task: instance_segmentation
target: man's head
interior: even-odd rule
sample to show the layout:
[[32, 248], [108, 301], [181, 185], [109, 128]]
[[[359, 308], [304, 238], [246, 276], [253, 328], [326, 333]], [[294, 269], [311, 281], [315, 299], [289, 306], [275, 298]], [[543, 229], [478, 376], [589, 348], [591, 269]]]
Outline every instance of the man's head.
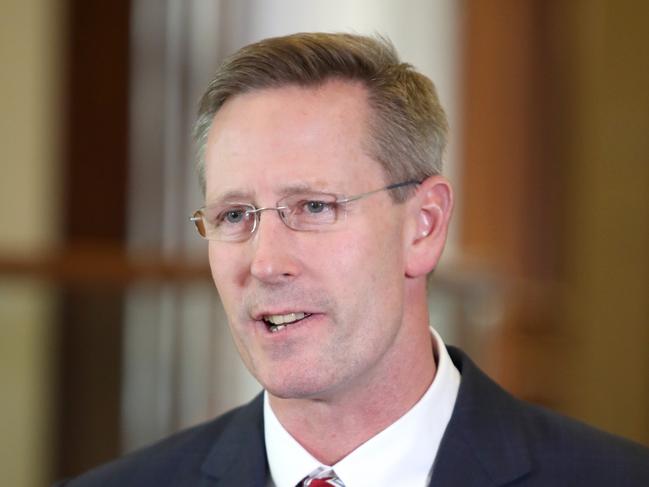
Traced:
[[[317, 87], [332, 79], [360, 82], [367, 89], [370, 112], [367, 149], [374, 159], [380, 163], [390, 181], [422, 180], [441, 173], [448, 128], [445, 114], [439, 102], [434, 85], [427, 77], [415, 71], [411, 65], [401, 62], [392, 44], [385, 39], [346, 34], [302, 33], [288, 36], [263, 40], [243, 48], [224, 61], [202, 98], [194, 133], [198, 149], [198, 169], [201, 188], [205, 190], [205, 149], [209, 132], [214, 116], [225, 102], [235, 96], [255, 90], [291, 85], [303, 87]], [[404, 199], [408, 189], [391, 193], [397, 199]]]
[[[236, 345], [246, 365], [274, 398], [329, 398], [364, 389], [390, 386], [396, 389], [407, 378], [431, 372], [432, 357], [427, 320], [425, 277], [440, 258], [453, 201], [448, 183], [438, 173], [446, 124], [431, 82], [397, 60], [392, 49], [383, 43], [355, 36], [302, 35], [265, 41], [244, 49], [227, 61], [205, 96], [197, 129], [203, 150], [206, 206], [199, 215], [210, 229], [209, 255], [212, 274], [222, 300]], [[399, 114], [401, 124], [384, 122], [382, 111]], [[417, 179], [407, 190], [380, 188]], [[371, 86], [380, 87], [395, 96], [378, 96]], [[306, 81], [296, 81], [299, 73]]]

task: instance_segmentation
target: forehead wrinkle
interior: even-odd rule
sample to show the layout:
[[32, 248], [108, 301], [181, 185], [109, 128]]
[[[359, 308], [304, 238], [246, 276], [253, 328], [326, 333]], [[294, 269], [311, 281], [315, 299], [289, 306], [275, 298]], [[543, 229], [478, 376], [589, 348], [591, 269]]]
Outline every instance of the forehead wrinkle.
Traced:
[[286, 196], [298, 193], [307, 192], [317, 192], [330, 191], [331, 184], [321, 180], [310, 183], [305, 181], [301, 182], [293, 183], [285, 185], [279, 187], [277, 194], [281, 196]]
[[[333, 190], [331, 183], [328, 183], [323, 180], [317, 180], [312, 183], [305, 181], [296, 182], [282, 185], [277, 188], [274, 193], [278, 199], [287, 196], [305, 192], [332, 192]], [[210, 197], [206, 206], [209, 206], [226, 202], [251, 203], [256, 203], [256, 192], [253, 190], [238, 190], [229, 190], [219, 194], [215, 197]], [[342, 185], [339, 189], [338, 190], [342, 189]]]
[[239, 202], [243, 203], [251, 200], [254, 192], [243, 190], [230, 190], [219, 194], [215, 197], [209, 197], [206, 206], [209, 206], [226, 202]]

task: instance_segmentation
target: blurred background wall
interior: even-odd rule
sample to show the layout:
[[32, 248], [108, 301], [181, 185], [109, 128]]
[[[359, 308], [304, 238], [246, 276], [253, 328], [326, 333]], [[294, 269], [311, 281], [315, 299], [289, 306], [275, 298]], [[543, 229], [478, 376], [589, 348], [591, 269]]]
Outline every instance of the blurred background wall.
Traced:
[[314, 1], [118, 0], [97, 3], [79, 0], [4, 0], [0, 5], [0, 131], [2, 154], [0, 181], [0, 469], [8, 485], [37, 486], [76, 473], [188, 425], [202, 421], [252, 397], [260, 389], [239, 363], [207, 268], [205, 246], [193, 233], [186, 216], [202, 203], [193, 171], [189, 132], [199, 96], [221, 58], [244, 44], [268, 36], [303, 30], [351, 31], [388, 34], [404, 58], [435, 80], [454, 131], [446, 169], [460, 197], [449, 247], [431, 288], [431, 320], [448, 342], [463, 346], [494, 377], [520, 397], [546, 405], [649, 445], [649, 93], [647, 4], [639, 1], [449, 0]]
[[44, 485], [54, 472], [53, 449], [53, 434], [57, 416], [54, 410], [58, 393], [55, 387], [57, 284], [49, 282], [40, 275], [10, 271], [16, 262], [29, 261], [32, 268], [33, 258], [58, 246], [61, 240], [61, 180], [60, 152], [64, 108], [60, 97], [65, 66], [65, 50], [63, 44], [65, 11], [57, 2], [38, 0], [0, 1], [0, 142], [1, 159], [0, 184], [0, 439], [0, 471], [5, 485], [28, 486]]

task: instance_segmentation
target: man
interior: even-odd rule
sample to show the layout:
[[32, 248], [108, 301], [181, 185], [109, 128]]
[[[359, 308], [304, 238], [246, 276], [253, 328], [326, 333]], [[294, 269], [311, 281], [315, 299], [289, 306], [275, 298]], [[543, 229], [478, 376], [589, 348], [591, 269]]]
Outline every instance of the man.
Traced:
[[440, 173], [448, 126], [431, 81], [402, 62], [387, 42], [354, 35], [302, 34], [262, 41], [244, 48], [224, 62], [203, 98], [196, 129], [200, 153], [199, 171], [206, 204], [193, 218], [201, 235], [209, 240], [210, 265], [240, 356], [266, 391], [246, 406], [70, 481], [68, 486], [294, 486], [298, 485], [497, 486], [649, 485], [649, 450], [514, 399], [483, 375], [461, 351], [445, 345], [428, 324], [426, 278], [439, 262], [453, 205], [452, 189]]

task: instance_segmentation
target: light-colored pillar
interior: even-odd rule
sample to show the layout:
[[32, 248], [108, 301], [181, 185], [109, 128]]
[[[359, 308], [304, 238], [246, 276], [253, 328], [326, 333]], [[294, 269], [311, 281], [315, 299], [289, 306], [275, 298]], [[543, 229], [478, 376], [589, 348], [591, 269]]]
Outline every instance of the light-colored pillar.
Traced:
[[[59, 194], [58, 139], [62, 55], [61, 39], [63, 14], [58, 0], [5, 0], [0, 5], [0, 144], [2, 152], [0, 163], [0, 255], [6, 260], [13, 256], [30, 257], [49, 249], [58, 242], [60, 217]], [[26, 487], [47, 485], [50, 480], [52, 451], [51, 447], [54, 395], [52, 362], [54, 355], [52, 322], [55, 304], [51, 290], [45, 283], [26, 278], [0, 275], [0, 433], [0, 469], [3, 485]]]

